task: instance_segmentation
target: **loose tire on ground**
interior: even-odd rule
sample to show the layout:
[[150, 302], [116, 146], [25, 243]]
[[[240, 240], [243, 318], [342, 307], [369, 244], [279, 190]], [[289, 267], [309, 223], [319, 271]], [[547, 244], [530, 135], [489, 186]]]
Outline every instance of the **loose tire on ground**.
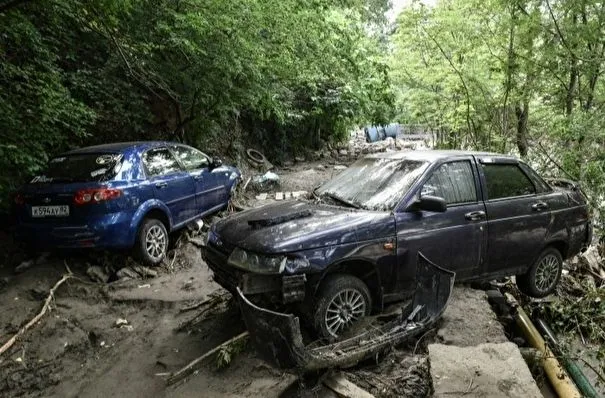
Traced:
[[146, 265], [151, 266], [155, 266], [161, 263], [164, 259], [168, 250], [169, 244], [169, 236], [165, 226], [160, 220], [153, 218], [148, 218], [143, 221], [138, 233], [134, 249], [134, 257]]
[[[368, 288], [365, 283], [355, 276], [344, 274], [336, 274], [327, 276], [320, 288], [315, 303], [315, 309], [313, 313], [313, 324], [315, 330], [321, 338], [334, 339], [341, 335], [343, 331], [362, 318], [370, 314], [371, 308], [371, 297]], [[335, 326], [340, 326], [339, 330], [335, 330]]]
[[538, 298], [547, 296], [554, 291], [560, 279], [562, 271], [563, 259], [561, 254], [555, 247], [548, 247], [540, 255], [537, 260], [528, 271], [524, 274], [516, 276], [516, 283], [520, 291], [529, 296]]

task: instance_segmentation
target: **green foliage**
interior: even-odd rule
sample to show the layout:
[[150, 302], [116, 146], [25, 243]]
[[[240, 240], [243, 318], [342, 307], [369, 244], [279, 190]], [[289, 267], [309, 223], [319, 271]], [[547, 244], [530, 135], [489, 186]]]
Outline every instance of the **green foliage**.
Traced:
[[385, 54], [387, 48], [384, 40], [386, 0], [327, 0], [309, 1], [287, 0], [248, 0], [232, 2], [220, 0], [109, 0], [79, 1], [40, 0], [11, 3], [8, 7], [0, 6], [0, 23], [3, 39], [0, 43], [0, 135], [1, 198], [41, 168], [49, 156], [72, 147], [114, 141], [157, 139], [178, 140], [201, 146], [222, 141], [229, 131], [243, 131], [242, 138], [273, 154], [321, 146], [324, 142], [339, 139], [355, 124], [368, 121], [383, 121], [389, 118], [394, 98], [391, 88]]
[[605, 138], [602, 108], [605, 103], [605, 85], [601, 74], [605, 67], [605, 45], [601, 33], [605, 26], [605, 16], [601, 2], [594, 1], [500, 0], [441, 0], [433, 7], [426, 7], [415, 1], [401, 13], [397, 20], [397, 30], [392, 39], [394, 51], [390, 63], [393, 81], [397, 89], [397, 109], [400, 120], [424, 125], [438, 137], [438, 146], [449, 148], [468, 148], [515, 153], [527, 158], [532, 164], [548, 174], [578, 180], [591, 195], [598, 206], [605, 192]]
[[233, 360], [237, 355], [245, 350], [248, 344], [249, 338], [245, 337], [237, 340], [231, 343], [220, 348], [217, 353], [216, 358], [216, 369], [223, 369], [229, 366]]

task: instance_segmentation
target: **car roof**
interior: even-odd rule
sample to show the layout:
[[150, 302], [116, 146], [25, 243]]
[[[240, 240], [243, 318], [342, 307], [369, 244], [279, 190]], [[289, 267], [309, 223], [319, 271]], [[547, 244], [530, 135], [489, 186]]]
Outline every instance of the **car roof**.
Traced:
[[407, 159], [432, 162], [443, 159], [449, 159], [459, 157], [473, 156], [479, 159], [489, 161], [488, 159], [517, 162], [518, 160], [515, 156], [489, 152], [455, 150], [407, 150], [403, 151], [384, 152], [367, 156], [373, 158], [396, 159]]
[[155, 147], [170, 144], [177, 144], [179, 143], [160, 141], [135, 141], [133, 142], [123, 142], [103, 144], [75, 149], [64, 153], [62, 155], [84, 154], [93, 153], [121, 153], [127, 150], [132, 149], [144, 150]]

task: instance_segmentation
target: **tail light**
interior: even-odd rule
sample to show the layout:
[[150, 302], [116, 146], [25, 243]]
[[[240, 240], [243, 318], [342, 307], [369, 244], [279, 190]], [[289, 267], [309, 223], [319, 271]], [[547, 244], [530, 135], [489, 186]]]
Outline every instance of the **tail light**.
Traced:
[[118, 189], [102, 188], [97, 188], [93, 189], [87, 189], [81, 190], [76, 193], [74, 197], [74, 203], [77, 205], [84, 205], [92, 203], [98, 203], [114, 199], [120, 197], [122, 193], [122, 191]]
[[23, 195], [19, 193], [17, 193], [14, 197], [14, 203], [19, 206], [21, 206], [25, 204], [25, 199]]

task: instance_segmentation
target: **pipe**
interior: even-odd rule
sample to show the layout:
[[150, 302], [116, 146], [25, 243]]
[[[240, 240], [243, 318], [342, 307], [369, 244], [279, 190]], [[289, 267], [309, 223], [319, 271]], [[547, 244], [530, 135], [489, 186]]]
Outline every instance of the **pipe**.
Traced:
[[556, 353], [560, 355], [564, 366], [582, 394], [586, 397], [591, 398], [598, 398], [598, 394], [590, 382], [576, 362], [562, 355], [562, 351], [558, 341], [555, 335], [546, 322], [539, 318], [535, 320], [538, 328], [541, 329], [546, 338], [553, 347]]
[[582, 396], [565, 370], [560, 364], [535, 327], [523, 309], [518, 304], [515, 298], [507, 292], [507, 300], [516, 311], [515, 316], [516, 323], [522, 330], [531, 346], [541, 351], [544, 358], [542, 365], [548, 378], [559, 397], [564, 398], [581, 398]]

